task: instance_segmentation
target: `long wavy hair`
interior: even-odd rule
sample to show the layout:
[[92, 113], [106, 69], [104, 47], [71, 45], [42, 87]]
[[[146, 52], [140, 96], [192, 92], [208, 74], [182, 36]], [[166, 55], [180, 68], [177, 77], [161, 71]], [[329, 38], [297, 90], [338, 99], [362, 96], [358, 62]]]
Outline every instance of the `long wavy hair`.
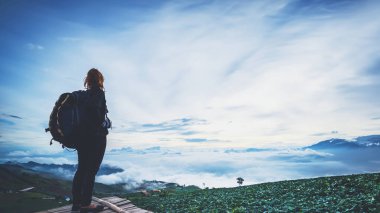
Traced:
[[93, 68], [89, 70], [85, 79], [84, 80], [84, 86], [86, 89], [90, 89], [95, 87], [99, 87], [100, 89], [104, 90], [104, 85], [103, 87], [104, 79], [104, 78], [102, 74], [98, 69], [94, 68]]

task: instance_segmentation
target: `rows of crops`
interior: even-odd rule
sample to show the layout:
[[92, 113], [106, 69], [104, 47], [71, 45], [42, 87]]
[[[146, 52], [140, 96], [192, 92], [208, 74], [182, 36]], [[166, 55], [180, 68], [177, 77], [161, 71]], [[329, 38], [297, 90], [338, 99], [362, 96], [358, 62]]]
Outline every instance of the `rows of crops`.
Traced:
[[232, 188], [227, 188], [190, 190], [168, 190], [149, 196], [144, 196], [135, 194], [131, 194], [126, 197], [139, 206], [157, 212], [266, 212], [333, 212], [380, 212], [380, 173], [370, 174], [328, 177], [268, 183]]

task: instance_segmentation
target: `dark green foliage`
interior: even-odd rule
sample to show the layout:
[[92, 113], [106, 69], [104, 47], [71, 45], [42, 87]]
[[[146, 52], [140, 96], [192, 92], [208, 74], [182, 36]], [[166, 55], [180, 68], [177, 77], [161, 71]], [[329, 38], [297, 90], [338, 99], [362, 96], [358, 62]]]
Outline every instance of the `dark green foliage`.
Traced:
[[10, 191], [8, 190], [17, 191], [29, 187], [35, 187], [34, 192], [49, 192], [50, 195], [58, 195], [62, 196], [71, 194], [71, 184], [69, 181], [65, 181], [54, 178], [50, 175], [46, 174], [40, 174], [32, 170], [26, 169], [18, 165], [14, 165], [0, 164], [0, 191], [3, 192]]
[[244, 179], [240, 177], [237, 178], [237, 183], [240, 185], [242, 185], [244, 181]]
[[[0, 212], [16, 212], [18, 213], [39, 211], [54, 208], [71, 203], [65, 200], [65, 196], [71, 197], [71, 181], [62, 180], [48, 174], [40, 173], [32, 170], [26, 169], [18, 165], [14, 165], [0, 164]], [[121, 185], [112, 185], [112, 186], [96, 183], [95, 184], [94, 191], [96, 196], [102, 197], [116, 195], [126, 192]], [[30, 187], [36, 187], [27, 192], [20, 192], [19, 190], [24, 189]]]
[[59, 196], [53, 197], [49, 196], [45, 194], [36, 192], [13, 192], [11, 193], [0, 193], [0, 212], [15, 212], [19, 213], [28, 212], [32, 212], [44, 210], [58, 207], [63, 205], [67, 205], [69, 203], [63, 199], [64, 198]]
[[[232, 188], [204, 189], [202, 190], [194, 186], [183, 187], [177, 185], [159, 192], [153, 192], [147, 197], [139, 193], [129, 193], [126, 198], [130, 200], [137, 206], [157, 212], [230, 212], [238, 213], [253, 212], [343, 212], [380, 212], [380, 173], [369, 174], [329, 177], [268, 183]], [[42, 174], [13, 165], [0, 165], [0, 212], [30, 212], [48, 209], [69, 204], [64, 199], [65, 195], [71, 196], [71, 181], [59, 180], [46, 174]], [[102, 184], [95, 184], [95, 195], [99, 197], [116, 195], [121, 196], [126, 193], [121, 184], [109, 186]], [[32, 186], [36, 188], [28, 192], [18, 192], [18, 190]]]
[[225, 188], [197, 190], [165, 190], [160, 193], [146, 197], [139, 194], [130, 194], [127, 198], [131, 200], [137, 206], [157, 212], [266, 212], [339, 212], [380, 212], [380, 173], [375, 174], [369, 174], [328, 177], [268, 183], [232, 188]]

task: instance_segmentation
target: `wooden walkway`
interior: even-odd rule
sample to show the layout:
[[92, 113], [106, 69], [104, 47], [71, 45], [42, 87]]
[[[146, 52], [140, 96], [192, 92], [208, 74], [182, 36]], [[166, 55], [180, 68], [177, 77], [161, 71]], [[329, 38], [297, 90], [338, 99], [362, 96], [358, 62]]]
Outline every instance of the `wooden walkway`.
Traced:
[[[99, 205], [100, 204], [104, 206], [105, 206], [104, 210], [100, 212], [105, 213], [150, 213], [152, 212], [137, 207], [132, 204], [131, 201], [121, 198], [115, 196], [113, 197], [109, 197], [98, 199], [100, 198], [93, 197], [93, 199], [92, 203]], [[71, 213], [71, 205], [61, 207], [57, 208], [39, 212], [37, 213]]]

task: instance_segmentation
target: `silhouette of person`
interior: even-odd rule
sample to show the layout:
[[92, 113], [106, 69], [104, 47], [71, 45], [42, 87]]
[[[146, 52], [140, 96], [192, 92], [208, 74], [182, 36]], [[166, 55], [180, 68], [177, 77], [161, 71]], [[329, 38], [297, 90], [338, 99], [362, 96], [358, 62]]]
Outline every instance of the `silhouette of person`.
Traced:
[[104, 125], [107, 109], [103, 82], [104, 84], [104, 78], [102, 74], [99, 70], [92, 68], [88, 72], [84, 82], [88, 98], [85, 106], [86, 118], [81, 130], [80, 142], [77, 147], [78, 161], [77, 170], [74, 177], [72, 185], [72, 191], [73, 199], [72, 212], [100, 212], [104, 207], [100, 205], [91, 204], [93, 190], [95, 178], [103, 159], [105, 151], [108, 131], [108, 127]]

